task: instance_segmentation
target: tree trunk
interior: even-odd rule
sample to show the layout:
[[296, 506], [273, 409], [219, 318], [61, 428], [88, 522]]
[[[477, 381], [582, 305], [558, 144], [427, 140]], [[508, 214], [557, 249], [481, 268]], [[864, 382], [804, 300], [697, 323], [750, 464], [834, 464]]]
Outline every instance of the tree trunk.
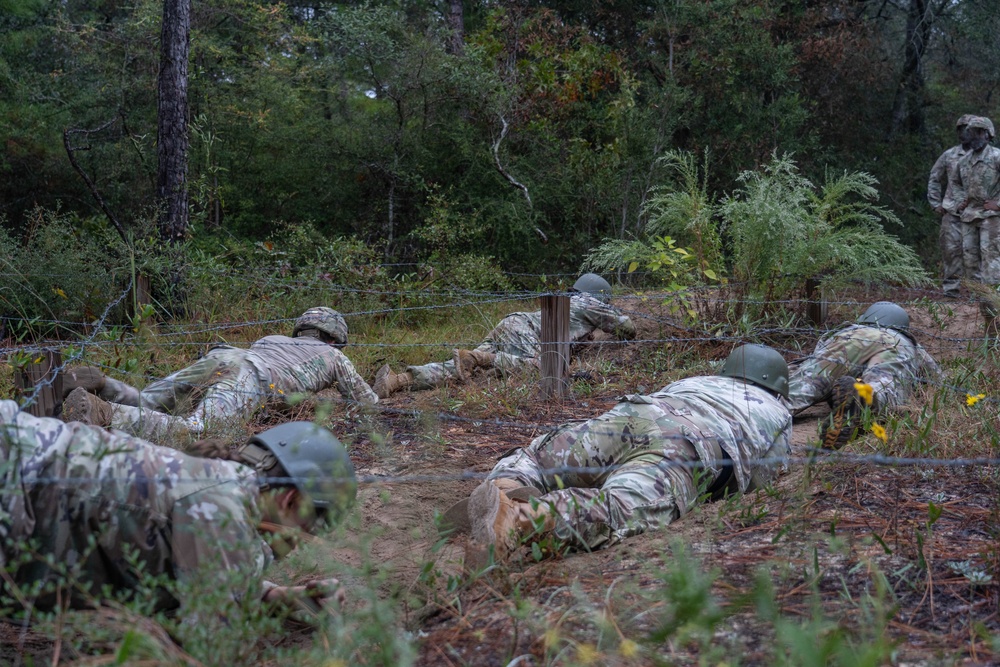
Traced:
[[463, 5], [461, 0], [449, 0], [448, 7], [447, 23], [451, 31], [446, 47], [447, 52], [453, 55], [462, 55], [464, 52], [464, 22]]
[[188, 137], [187, 119], [188, 107], [187, 94], [190, 21], [190, 0], [164, 0], [161, 36], [161, 58], [158, 82], [158, 121], [157, 136], [158, 158], [157, 195], [161, 209], [159, 223], [160, 237], [167, 241], [174, 242], [182, 240], [187, 232], [189, 220], [187, 182], [186, 184]]
[[928, 47], [935, 14], [932, 10], [930, 0], [910, 0], [908, 8], [903, 67], [893, 104], [890, 129], [888, 135], [890, 139], [903, 131], [913, 134], [923, 134], [925, 127], [924, 106], [925, 108], [923, 58]]

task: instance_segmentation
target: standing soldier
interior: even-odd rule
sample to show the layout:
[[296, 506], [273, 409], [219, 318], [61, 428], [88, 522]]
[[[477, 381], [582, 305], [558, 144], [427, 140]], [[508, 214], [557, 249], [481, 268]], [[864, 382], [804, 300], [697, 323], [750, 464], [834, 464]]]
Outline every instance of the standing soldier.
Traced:
[[[223, 602], [257, 598], [268, 603], [288, 604], [300, 599], [341, 596], [334, 579], [306, 587], [280, 587], [261, 579], [267, 565], [293, 548], [297, 539], [327, 517], [335, 519], [355, 501], [356, 485], [353, 467], [345, 449], [330, 432], [309, 422], [291, 422], [263, 432], [232, 453], [230, 460], [196, 458], [122, 433], [80, 423], [33, 417], [8, 400], [0, 402], [0, 562], [6, 581], [0, 588], [0, 606], [16, 604], [43, 609], [64, 606], [89, 608], [109, 597], [148, 595], [154, 609], [180, 608], [185, 615], [196, 600], [218, 590]], [[274, 535], [266, 541], [257, 531]]]
[[[995, 135], [994, 126], [987, 117], [975, 117], [968, 125], [971, 141], [971, 151], [959, 162], [958, 175], [959, 183], [965, 194], [965, 201], [959, 208], [962, 221], [975, 226], [978, 230], [979, 246], [979, 280], [993, 287], [1000, 285], [1000, 192], [1000, 149], [989, 145]], [[980, 309], [986, 321], [987, 336], [996, 335], [996, 309], [988, 300], [980, 301]]]
[[939, 237], [942, 260], [944, 295], [952, 297], [959, 297], [960, 281], [961, 277], [978, 281], [979, 261], [978, 232], [974, 225], [962, 222], [957, 210], [966, 197], [960, 190], [957, 171], [959, 162], [969, 151], [971, 144], [967, 126], [973, 115], [967, 114], [960, 117], [956, 124], [959, 143], [943, 152], [932, 167], [927, 188], [927, 197], [932, 209], [942, 218]]
[[[838, 450], [853, 438], [860, 423], [860, 415], [865, 405], [870, 404], [873, 413], [896, 407], [907, 400], [920, 377], [937, 375], [941, 372], [933, 358], [913, 338], [909, 328], [909, 316], [903, 308], [892, 302], [879, 302], [870, 306], [855, 323], [821, 338], [812, 355], [793, 365], [790, 376], [788, 398], [791, 411], [795, 414], [826, 400], [833, 411], [831, 418], [824, 423], [822, 438], [825, 447]], [[871, 397], [863, 398], [857, 385], [871, 386]]]
[[790, 452], [792, 418], [783, 401], [788, 389], [787, 365], [779, 353], [765, 346], [744, 345], [730, 353], [719, 376], [695, 377], [675, 382], [650, 395], [630, 395], [605, 415], [586, 421], [565, 424], [500, 460], [468, 500], [458, 503], [445, 514], [446, 526], [472, 531], [469, 558], [473, 566], [482, 565], [491, 548], [497, 560], [503, 560], [526, 539], [535, 541], [549, 535], [574, 548], [591, 550], [615, 544], [624, 538], [667, 525], [685, 515], [703, 492], [714, 496], [760, 488], [772, 479]]
[[[64, 418], [102, 426], [109, 426], [147, 437], [161, 437], [172, 430], [199, 435], [213, 422], [246, 420], [269, 399], [284, 399], [295, 393], [314, 393], [336, 384], [345, 399], [371, 404], [377, 403], [378, 397], [356, 371], [352, 363], [340, 350], [347, 344], [348, 330], [343, 317], [334, 309], [318, 307], [307, 310], [296, 322], [291, 337], [276, 335], [264, 337], [245, 349], [221, 345], [212, 349], [192, 365], [151, 384], [141, 391], [120, 381], [105, 377], [98, 369], [87, 367], [70, 370], [62, 382], [67, 396], [62, 409]], [[200, 399], [192, 411], [191, 403], [198, 395]]]
[[[538, 368], [540, 364], [541, 311], [512, 313], [503, 318], [478, 347], [472, 350], [455, 350], [451, 360], [418, 366], [410, 366], [403, 373], [393, 373], [387, 363], [378, 371], [373, 388], [381, 399], [401, 390], [421, 390], [433, 388], [454, 379], [464, 382], [477, 367], [496, 368], [509, 372], [528, 366]], [[570, 298], [570, 338], [573, 343], [589, 340], [595, 330], [599, 329], [622, 339], [633, 339], [636, 334], [635, 326], [629, 317], [610, 304], [612, 288], [606, 280], [592, 272], [579, 277], [570, 291], [575, 292]]]

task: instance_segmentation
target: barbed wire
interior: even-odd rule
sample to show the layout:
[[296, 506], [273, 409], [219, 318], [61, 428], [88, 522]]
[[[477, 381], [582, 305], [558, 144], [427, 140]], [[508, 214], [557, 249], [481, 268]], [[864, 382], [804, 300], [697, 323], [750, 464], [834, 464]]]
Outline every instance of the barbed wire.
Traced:
[[30, 406], [37, 400], [40, 393], [44, 388], [51, 386], [63, 371], [68, 368], [70, 364], [83, 358], [88, 344], [97, 336], [110, 312], [115, 307], [132, 292], [133, 283], [131, 280], [128, 285], [118, 297], [110, 302], [95, 323], [94, 330], [90, 336], [79, 342], [79, 352], [70, 355], [57, 367], [50, 369], [48, 376], [33, 385], [31, 393], [26, 396], [22, 402], [22, 409]]
[[[675, 343], [732, 343], [755, 342], [776, 337], [824, 336], [831, 330], [796, 327], [782, 327], [760, 328], [750, 332], [716, 332], [701, 330], [675, 323], [670, 325], [680, 330], [691, 332], [686, 335], [649, 338], [585, 340], [571, 341], [573, 348], [584, 349], [590, 347], [600, 348], [639, 345], [663, 345]], [[463, 339], [454, 341], [385, 343], [353, 341], [346, 348], [348, 352], [352, 348], [397, 349], [429, 348], [454, 349], [471, 349], [481, 344], [482, 340]], [[215, 347], [220, 346], [247, 347], [260, 339], [255, 337], [244, 339], [223, 339], [210, 338], [191, 340], [174, 340], [167, 344], [172, 347]], [[0, 348], [0, 357], [16, 353], [46, 352], [79, 346], [80, 342], [47, 341], [43, 343], [17, 345]], [[157, 336], [153, 335], [143, 338], [97, 341], [93, 334], [83, 343], [90, 348], [148, 347]], [[942, 336], [914, 327], [910, 330], [916, 335], [931, 340], [967, 348], [970, 344], [981, 345], [985, 342], [982, 335], [965, 337]], [[770, 345], [781, 352], [798, 355], [809, 354], [801, 348], [782, 346], [771, 341]], [[177, 338], [181, 336], [208, 333], [208, 329], [203, 331], [163, 334], [160, 338]], [[259, 324], [267, 324], [277, 321], [263, 320]], [[77, 354], [73, 359], [81, 359], [82, 355]], [[855, 324], [847, 321], [844, 325]]]
[[[875, 465], [884, 467], [957, 468], [1000, 466], [1000, 457], [964, 457], [949, 459], [926, 457], [895, 456], [882, 454], [854, 454], [847, 452], [805, 447], [806, 455], [760, 457], [737, 462], [726, 458], [714, 459], [709, 461], [665, 459], [644, 466], [663, 470], [720, 471], [742, 465], [752, 468], [786, 469], [798, 466], [807, 467], [819, 465]], [[259, 484], [278, 485], [300, 484], [305, 486], [356, 482], [360, 484], [382, 484], [479, 481], [500, 476], [507, 470], [496, 468], [490, 471], [463, 470], [449, 473], [419, 474], [385, 474], [363, 473], [350, 476], [314, 476], [304, 477], [255, 475]], [[69, 486], [112, 481], [172, 484], [207, 481], [204, 477], [186, 477], [176, 474], [143, 475], [139, 481], [135, 476], [119, 477], [112, 475], [96, 477], [81, 476], [63, 477], [49, 477], [43, 476], [22, 478], [22, 483], [27, 486], [35, 484]], [[532, 473], [548, 477], [579, 475], [598, 476], [609, 475], [622, 470], [636, 468], [634, 464], [621, 463], [612, 465], [531, 467]], [[229, 477], [214, 475], [208, 480], [223, 483], [246, 481], [247, 475]], [[127, 455], [132, 452], [123, 450], [111, 455]], [[567, 483], [565, 489], [590, 487], [576, 487]]]
[[[810, 327], [781, 327], [757, 328], [751, 332], [729, 331], [719, 327], [714, 331], [694, 327], [677, 318], [633, 311], [632, 315], [685, 331], [688, 335], [624, 340], [577, 341], [574, 346], [613, 346], [643, 344], [697, 343], [702, 342], [724, 343], [743, 342], [778, 336], [823, 335], [827, 330]], [[93, 330], [83, 339], [69, 344], [76, 349], [56, 370], [61, 371], [83, 358], [88, 348], [148, 345], [149, 339], [176, 338], [241, 327], [292, 323], [296, 318], [277, 318], [209, 325], [190, 325], [178, 331], [154, 332], [139, 337], [108, 341], [97, 340], [111, 311], [130, 293], [133, 285], [131, 281], [116, 299], [109, 302], [98, 320], [91, 324]], [[570, 294], [549, 291], [504, 294], [501, 298], [407, 307], [391, 308], [344, 313], [347, 317], [390, 312], [454, 308], [500, 303], [551, 294]], [[441, 347], [446, 349], [470, 346], [467, 341], [426, 343], [380, 343], [354, 342], [354, 347], [385, 348]], [[50, 351], [62, 348], [64, 343], [50, 341], [43, 345], [32, 344], [0, 348], [0, 354], [19, 352]], [[982, 337], [947, 337], [914, 328], [915, 332], [933, 339], [962, 344], [981, 343]], [[676, 296], [677, 292], [620, 295], [621, 300], [658, 298]], [[51, 385], [56, 374], [36, 385], [23, 404], [30, 407], [43, 387]], [[219, 340], [172, 341], [169, 345], [208, 346], [219, 345]], [[783, 301], [723, 300], [718, 303], [803, 303], [803, 298]], [[145, 376], [101, 363], [103, 369], [139, 378]], [[253, 399], [266, 401], [274, 398], [274, 392], [253, 393]], [[973, 395], [973, 391], [956, 386], [939, 384], [951, 390]], [[383, 292], [372, 290], [354, 290], [358, 292], [397, 295], [411, 292]], [[855, 306], [864, 304], [853, 299], [833, 303]], [[458, 419], [456, 415], [437, 413], [434, 417], [440, 419]], [[785, 353], [802, 354], [802, 350], [778, 346]], [[525, 427], [535, 429], [543, 427], [534, 423]], [[468, 292], [475, 295], [493, 294], [481, 292]], [[186, 326], [165, 324], [164, 328]], [[228, 346], [242, 341], [225, 341]], [[480, 419], [469, 418], [472, 422], [483, 423]], [[72, 323], [50, 320], [62, 324]]]

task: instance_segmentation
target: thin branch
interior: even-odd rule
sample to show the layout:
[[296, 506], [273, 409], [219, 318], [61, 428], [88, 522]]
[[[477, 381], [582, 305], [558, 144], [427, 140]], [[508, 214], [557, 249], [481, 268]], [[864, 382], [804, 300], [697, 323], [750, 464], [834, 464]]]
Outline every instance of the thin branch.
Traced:
[[[499, 115], [502, 126], [500, 134], [492, 148], [495, 164], [500, 174], [510, 183], [522, 191], [528, 203], [530, 209], [534, 207], [527, 187], [518, 181], [505, 170], [500, 160], [499, 153], [500, 144], [505, 137], [509, 129], [509, 125], [503, 116]], [[534, 230], [538, 233], [544, 243], [548, 243], [548, 238], [544, 232], [538, 227], [534, 225]]]
[[101, 132], [115, 123], [117, 119], [113, 119], [93, 130], [75, 129], [66, 129], [63, 133], [63, 142], [70, 162], [75, 171], [79, 174], [102, 210], [111, 222], [127, 246], [130, 245], [127, 235], [123, 227], [101, 196], [93, 182], [76, 161], [74, 152], [78, 150], [89, 150], [91, 146], [79, 147], [70, 146], [70, 134], [83, 134], [88, 135]]

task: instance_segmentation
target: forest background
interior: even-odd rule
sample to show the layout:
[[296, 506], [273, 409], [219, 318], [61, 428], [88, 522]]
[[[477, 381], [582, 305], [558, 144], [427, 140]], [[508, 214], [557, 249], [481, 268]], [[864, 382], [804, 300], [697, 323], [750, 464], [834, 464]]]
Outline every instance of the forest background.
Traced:
[[[444, 646], [468, 664], [530, 650], [584, 664], [639, 664], [675, 640], [708, 646], [725, 617], [709, 597], [715, 579], [653, 532], [590, 558], [558, 560], [580, 570], [527, 584], [511, 603], [464, 587], [451, 559], [423, 548], [438, 538], [433, 515], [473, 489], [468, 471], [488, 471], [494, 458], [561, 420], [596, 414], [621, 395], [710, 371], [736, 341], [758, 340], [795, 356], [816, 343], [787, 294], [815, 275], [866, 278], [877, 284], [832, 295], [830, 323], [854, 320], [858, 304], [890, 297], [907, 304], [931, 350], [952, 375], [947, 384], [925, 387], [910, 412], [886, 422], [887, 444], [868, 438], [858, 450], [902, 457], [996, 457], [998, 437], [988, 392], [997, 385], [995, 352], [982, 346], [976, 303], [940, 304], [883, 283], [918, 283], [936, 273], [938, 220], [926, 202], [927, 173], [942, 150], [956, 143], [955, 120], [966, 112], [996, 117], [1000, 23], [995, 0], [731, 0], [323, 3], [229, 0], [0, 0], [0, 339], [15, 365], [34, 360], [35, 340], [57, 334], [67, 364], [84, 360], [138, 386], [174, 371], [220, 340], [238, 346], [291, 327], [290, 321], [312, 305], [336, 306], [351, 323], [351, 360], [368, 380], [378, 368], [446, 359], [455, 345], [475, 345], [510, 308], [534, 309], [537, 288], [571, 284], [583, 265], [669, 288], [667, 301], [618, 293], [642, 329], [636, 345], [590, 348], [572, 389], [578, 401], [552, 406], [535, 401], [535, 379], [493, 379], [396, 397], [382, 404], [379, 422], [341, 402], [303, 403], [297, 416], [325, 421], [348, 444], [360, 472], [379, 479], [360, 494], [361, 525], [332, 557], [323, 543], [281, 567], [278, 581], [295, 584], [318, 572], [351, 578], [351, 598], [367, 603], [328, 620], [328, 632], [294, 638], [292, 648], [316, 644], [316, 664], [407, 664]], [[955, 472], [885, 468], [860, 461], [794, 475], [784, 487], [678, 526], [726, 572], [725, 592], [758, 591], [757, 622], [743, 623], [747, 653], [726, 643], [717, 655], [752, 664], [844, 664], [885, 664], [891, 655], [999, 655], [995, 468], [955, 464]], [[268, 664], [290, 646], [269, 642], [277, 628], [256, 609], [253, 624], [205, 625], [186, 647], [205, 664]], [[139, 645], [132, 635], [102, 644], [93, 621], [54, 617], [54, 630], [40, 630], [33, 655], [56, 664], [63, 644], [49, 637], [73, 634], [75, 656], [116, 651], [120, 663]], [[599, 578], [557, 595], [602, 556], [614, 583]], [[615, 585], [628, 557], [635, 561], [637, 595]], [[125, 615], [118, 624], [148, 639], [166, 635]], [[680, 297], [672, 288], [701, 282], [714, 288]], [[0, 395], [7, 397], [14, 369], [1, 364]], [[804, 447], [817, 426], [814, 419], [795, 428]], [[441, 483], [388, 485], [429, 473]], [[264, 411], [250, 430], [289, 416]], [[131, 286], [148, 277], [152, 303]], [[778, 566], [756, 576], [772, 553]]]
[[[954, 120], [963, 113], [993, 115], [1000, 70], [1000, 17], [989, 0], [665, 0], [661, 2], [410, 2], [362, 3], [206, 0], [190, 4], [190, 38], [184, 116], [183, 219], [168, 221], [162, 188], [163, 152], [157, 141], [158, 81], [165, 54], [161, 20], [184, 2], [177, 0], [0, 0], [0, 241], [27, 266], [97, 260], [109, 250], [72, 248], [25, 253], [53, 225], [60, 244], [85, 243], [119, 234], [128, 246], [113, 263], [143, 262], [163, 252], [163, 239], [185, 245], [184, 257], [207, 256], [240, 267], [252, 253], [308, 253], [321, 246], [357, 273], [359, 265], [429, 262], [454, 285], [503, 289], [504, 274], [576, 272], [587, 252], [606, 239], [642, 238], [650, 215], [650, 197], [673, 176], [665, 154], [679, 150], [705, 161], [702, 186], [712, 198], [732, 191], [740, 174], [788, 154], [804, 176], [819, 182], [828, 174], [863, 171], [878, 179], [880, 202], [902, 222], [886, 230], [917, 251], [934, 274], [938, 221], [925, 202], [927, 173], [940, 151], [955, 143]], [[46, 295], [90, 285], [100, 299], [82, 293], [66, 300], [91, 317], [109, 295], [101, 275], [39, 287]], [[25, 316], [35, 311], [22, 301], [12, 309]]]

